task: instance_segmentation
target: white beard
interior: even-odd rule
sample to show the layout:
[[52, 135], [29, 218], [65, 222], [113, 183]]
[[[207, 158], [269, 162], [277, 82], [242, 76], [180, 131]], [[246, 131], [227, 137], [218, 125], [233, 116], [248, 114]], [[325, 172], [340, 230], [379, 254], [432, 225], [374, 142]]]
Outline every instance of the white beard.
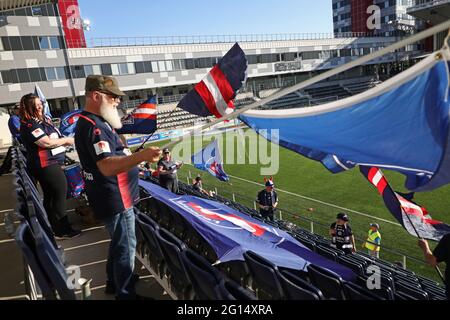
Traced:
[[117, 129], [119, 129], [123, 127], [117, 108], [107, 103], [103, 102], [100, 109], [100, 113], [103, 118], [110, 124], [112, 128]]

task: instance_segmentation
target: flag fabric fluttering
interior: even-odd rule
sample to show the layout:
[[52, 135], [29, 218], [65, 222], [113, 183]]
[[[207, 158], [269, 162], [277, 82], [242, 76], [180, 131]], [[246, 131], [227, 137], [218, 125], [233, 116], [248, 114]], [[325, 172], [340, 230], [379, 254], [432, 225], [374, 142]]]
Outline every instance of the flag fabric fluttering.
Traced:
[[198, 169], [209, 172], [210, 174], [214, 176], [218, 179], [225, 182], [229, 180], [228, 176], [225, 172], [223, 168], [223, 162], [221, 157], [217, 140], [215, 140], [206, 147], [197, 153], [193, 155], [191, 159], [194, 166]]
[[246, 80], [247, 76], [247, 60], [245, 54], [236, 42], [233, 46], [225, 55], [210, 71], [203, 80], [196, 84], [194, 88], [186, 94], [179, 103], [178, 107], [193, 114], [203, 117], [214, 115], [215, 117], [220, 118], [225, 115], [233, 112], [234, 108], [234, 99], [238, 90], [242, 87]]
[[151, 96], [144, 102], [138, 106], [129, 114], [125, 116], [122, 120], [123, 127], [115, 130], [119, 134], [150, 134], [157, 130], [157, 103], [156, 96]]
[[412, 201], [413, 196], [411, 193], [406, 195], [395, 191], [391, 188], [387, 180], [384, 176], [381, 170], [375, 167], [360, 166], [360, 172], [366, 177], [369, 182], [375, 186], [382, 197], [385, 205], [398, 222], [412, 235], [431, 240], [438, 241], [446, 234], [450, 232], [450, 226], [440, 221], [435, 220], [430, 216], [425, 208]]
[[369, 90], [351, 97], [319, 106], [278, 110], [252, 110], [241, 114], [240, 119], [257, 132], [269, 140], [274, 140], [282, 146], [322, 163], [332, 174], [351, 169], [357, 165], [375, 166], [380, 168], [398, 171], [406, 176], [406, 188], [412, 191], [428, 191], [450, 183], [450, 143], [449, 124], [450, 120], [449, 81], [448, 48], [434, 53], [407, 70]]
[[49, 105], [42, 91], [38, 85], [36, 83], [34, 94], [39, 97], [42, 103], [43, 107], [43, 115], [49, 119], [51, 120], [52, 118]]
[[60, 127], [60, 131], [64, 136], [73, 137], [75, 133], [76, 124], [78, 120], [79, 116], [79, 114], [83, 111], [80, 109], [65, 113], [61, 118]]

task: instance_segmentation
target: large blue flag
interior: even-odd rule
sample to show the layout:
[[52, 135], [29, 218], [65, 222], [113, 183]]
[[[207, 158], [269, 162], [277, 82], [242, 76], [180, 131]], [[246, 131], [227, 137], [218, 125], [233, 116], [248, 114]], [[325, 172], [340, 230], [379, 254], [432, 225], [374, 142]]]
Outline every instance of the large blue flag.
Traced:
[[72, 111], [71, 111], [65, 114], [61, 117], [60, 130], [60, 131], [64, 136], [68, 136], [70, 137], [74, 136], [77, 120], [78, 122], [79, 114], [83, 111], [80, 109]]
[[42, 103], [43, 107], [43, 115], [49, 119], [51, 120], [52, 118], [49, 105], [42, 91], [38, 85], [36, 83], [35, 85], [35, 89], [34, 94], [39, 97]]
[[203, 239], [208, 242], [215, 252], [218, 258], [218, 262], [224, 262], [236, 260], [244, 260], [243, 253], [248, 250], [255, 252], [269, 260], [278, 266], [300, 270], [307, 270], [307, 266], [311, 263], [331, 270], [340, 275], [344, 280], [351, 281], [356, 277], [353, 271], [346, 267], [319, 255], [307, 248], [283, 230], [273, 227], [220, 203], [192, 196], [183, 196], [177, 195], [155, 184], [140, 180], [140, 184], [154, 199], [163, 203], [173, 209], [174, 214], [178, 214], [191, 224]]
[[406, 176], [406, 188], [415, 191], [423, 191], [435, 189], [450, 182], [450, 165], [449, 124], [450, 104], [448, 99], [449, 89], [449, 64], [443, 57], [450, 56], [448, 51], [438, 53], [434, 53], [406, 71], [361, 94], [320, 106], [278, 110], [256, 110], [245, 112], [240, 118], [249, 126], [270, 140], [274, 134], [278, 139], [280, 145], [320, 162], [329, 170], [334, 173], [345, 171], [357, 165], [371, 166], [398, 171]]
[[193, 114], [204, 117], [213, 115], [218, 118], [233, 112], [234, 108], [234, 99], [237, 92], [245, 82], [247, 77], [247, 60], [243, 51], [236, 42], [234, 45], [225, 55], [210, 71], [202, 81], [200, 82], [179, 102], [178, 107]]
[[222, 181], [228, 181], [229, 179], [228, 175], [224, 172], [223, 165], [222, 157], [221, 157], [217, 140], [215, 140], [206, 147], [197, 153], [193, 155], [191, 159], [194, 166], [198, 169], [209, 172], [213, 176]]
[[156, 96], [152, 96], [137, 107], [129, 114], [122, 119], [123, 128], [116, 129], [117, 133], [122, 134], [149, 134], [154, 132], [157, 128], [157, 107]]

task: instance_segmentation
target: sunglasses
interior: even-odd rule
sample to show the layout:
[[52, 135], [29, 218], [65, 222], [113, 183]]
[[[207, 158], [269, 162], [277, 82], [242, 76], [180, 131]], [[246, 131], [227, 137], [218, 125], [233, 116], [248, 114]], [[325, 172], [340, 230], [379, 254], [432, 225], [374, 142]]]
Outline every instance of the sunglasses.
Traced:
[[103, 91], [97, 91], [99, 92], [106, 95], [112, 99], [115, 100], [119, 100], [119, 101], [121, 100], [121, 96], [116, 95], [109, 92]]

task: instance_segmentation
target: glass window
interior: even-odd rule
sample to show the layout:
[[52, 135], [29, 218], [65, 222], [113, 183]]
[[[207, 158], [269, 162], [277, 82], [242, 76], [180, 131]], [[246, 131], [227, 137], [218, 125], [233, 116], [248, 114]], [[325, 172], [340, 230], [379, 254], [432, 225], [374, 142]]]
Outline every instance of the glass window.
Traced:
[[193, 69], [195, 68], [194, 61], [193, 59], [185, 59], [185, 63], [186, 69]]
[[93, 67], [92, 65], [85, 65], [84, 68], [84, 70], [86, 77], [90, 75], [93, 75], [94, 74]]
[[31, 36], [23, 36], [22, 39], [23, 50], [35, 50], [34, 44]]
[[44, 81], [41, 77], [41, 76], [39, 68], [32, 68], [28, 69], [28, 70], [30, 78], [30, 82], [37, 82]]
[[144, 62], [135, 62], [135, 67], [136, 73], [145, 73], [144, 66]]
[[3, 83], [11, 83], [12, 81], [11, 77], [11, 73], [10, 70], [5, 70], [7, 71], [1, 71], [1, 75]]
[[19, 37], [13, 36], [15, 37], [9, 37], [11, 48], [11, 50], [15, 51], [23, 49], [20, 37]]
[[128, 74], [133, 74], [137, 73], [135, 71], [134, 63], [129, 63], [127, 64]]
[[21, 9], [16, 9], [14, 10], [14, 14], [17, 16], [26, 16], [26, 10], [23, 8], [19, 8]]
[[48, 40], [48, 37], [40, 37], [38, 38], [39, 40], [40, 49], [42, 50], [45, 50], [50, 49], [50, 44]]
[[57, 80], [57, 77], [56, 72], [54, 68], [45, 68], [46, 76], [47, 80], [50, 81]]
[[18, 76], [20, 84], [21, 83], [26, 83], [30, 82], [30, 77], [27, 69], [17, 69]]
[[101, 64], [101, 72], [103, 72], [99, 74], [109, 75], [112, 75], [111, 64]]
[[44, 15], [42, 13], [42, 7], [40, 6], [34, 6], [36, 7], [32, 7], [31, 10], [33, 16], [40, 16]]
[[92, 67], [93, 73], [91, 74], [97, 75], [101, 75], [102, 73], [101, 66], [99, 65], [92, 65]]
[[174, 70], [184, 70], [185, 68], [185, 62], [186, 61], [182, 60], [177, 59], [179, 60], [174, 60], [173, 63]]
[[4, 39], [1, 39], [0, 44], [0, 51], [4, 51], [3, 40]]
[[119, 75], [120, 73], [119, 69], [118, 64], [111, 64], [112, 75]]
[[72, 76], [75, 78], [84, 78], [86, 77], [85, 73], [85, 69], [84, 66], [83, 66], [77, 65], [79, 66], [72, 66]]
[[9, 39], [9, 37], [2, 37], [1, 40], [3, 48], [6, 51], [11, 51], [11, 47]]
[[159, 72], [158, 63], [156, 61], [152, 61], [151, 64], [151, 65], [153, 72]]
[[57, 78], [58, 80], [62, 80], [66, 79], [66, 76], [65, 67], [56, 67], [55, 69]]
[[60, 45], [58, 37], [54, 36], [50, 36], [52, 37], [49, 37], [50, 43], [50, 47], [53, 49], [60, 49]]
[[119, 74], [123, 75], [124, 74], [128, 74], [128, 67], [126, 63], [120, 63], [122, 64], [118, 64], [119, 72]]
[[166, 71], [165, 65], [165, 61], [158, 61], [158, 68], [160, 72]]
[[169, 71], [173, 71], [174, 67], [173, 69], [173, 61], [169, 60], [167, 60], [166, 62], [165, 60], [166, 66], [166, 70]]
[[49, 4], [45, 5], [46, 7], [48, 16], [55, 16], [55, 14], [53, 4]]

